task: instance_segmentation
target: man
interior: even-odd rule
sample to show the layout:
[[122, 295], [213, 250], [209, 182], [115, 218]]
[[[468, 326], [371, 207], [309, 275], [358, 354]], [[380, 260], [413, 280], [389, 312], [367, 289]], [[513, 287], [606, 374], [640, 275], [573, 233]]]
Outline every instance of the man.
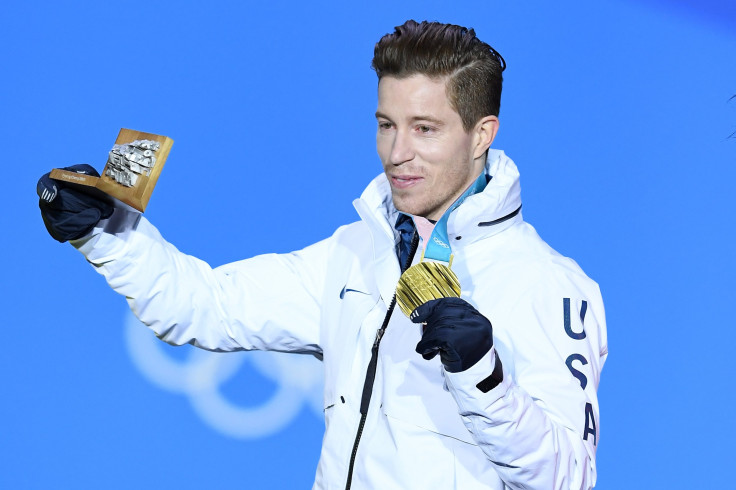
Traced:
[[[325, 371], [325, 433], [315, 488], [417, 489], [438, 488], [592, 488], [596, 479], [595, 453], [600, 431], [596, 391], [607, 350], [604, 314], [599, 289], [574, 262], [552, 251], [522, 219], [518, 170], [502, 151], [489, 149], [498, 129], [503, 58], [468, 29], [459, 26], [408, 21], [376, 44], [373, 66], [378, 75], [377, 148], [384, 170], [354, 203], [362, 220], [341, 227], [329, 238], [292, 254], [259, 256], [217, 268], [179, 252], [140, 214], [110, 206], [55, 183], [45, 176], [38, 182], [42, 215], [51, 234], [61, 241], [69, 238], [118, 293], [125, 295], [136, 315], [164, 341], [177, 345], [188, 343], [214, 351], [263, 349], [311, 354], [323, 360]], [[409, 318], [396, 307], [395, 293], [403, 270], [439, 263], [438, 276], [458, 276], [461, 297], [435, 299], [408, 308]]]

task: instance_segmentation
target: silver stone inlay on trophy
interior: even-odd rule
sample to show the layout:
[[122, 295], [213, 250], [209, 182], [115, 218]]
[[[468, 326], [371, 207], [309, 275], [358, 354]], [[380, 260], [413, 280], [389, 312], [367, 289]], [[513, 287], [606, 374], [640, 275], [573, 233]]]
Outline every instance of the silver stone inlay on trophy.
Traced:
[[150, 140], [136, 140], [127, 144], [115, 144], [109, 154], [107, 165], [105, 171], [105, 175], [112, 177], [115, 181], [128, 187], [135, 187], [139, 175], [149, 176], [152, 169], [156, 162], [155, 152], [160, 148], [160, 143]]

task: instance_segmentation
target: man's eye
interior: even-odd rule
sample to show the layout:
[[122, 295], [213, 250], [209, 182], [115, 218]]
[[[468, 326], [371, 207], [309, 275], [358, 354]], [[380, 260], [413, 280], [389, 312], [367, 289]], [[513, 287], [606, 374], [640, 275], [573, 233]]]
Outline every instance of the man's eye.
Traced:
[[432, 127], [425, 125], [420, 125], [419, 127], [418, 125], [418, 130], [422, 133], [426, 134], [431, 132], [433, 129]]
[[386, 129], [390, 129], [391, 127], [391, 123], [387, 122], [379, 122], [378, 124], [379, 128], [384, 130]]

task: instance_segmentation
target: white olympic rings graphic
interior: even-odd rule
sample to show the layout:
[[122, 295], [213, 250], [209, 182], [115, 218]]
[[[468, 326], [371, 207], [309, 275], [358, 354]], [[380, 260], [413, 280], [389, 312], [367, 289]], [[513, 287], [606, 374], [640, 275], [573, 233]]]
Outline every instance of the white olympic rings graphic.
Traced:
[[[189, 347], [186, 362], [178, 361], [165, 353], [162, 342], [130, 312], [126, 314], [125, 327], [126, 344], [133, 363], [148, 380], [165, 390], [186, 395], [196, 413], [210, 426], [221, 433], [231, 437], [247, 439], [269, 436], [282, 430], [298, 415], [305, 404], [321, 419], [323, 415], [323, 375], [321, 363], [311, 356], [266, 352], [216, 353]], [[235, 405], [220, 392], [220, 386], [243, 368], [244, 362], [248, 364], [264, 377], [276, 383], [277, 389], [271, 398], [258, 407], [244, 407]]]

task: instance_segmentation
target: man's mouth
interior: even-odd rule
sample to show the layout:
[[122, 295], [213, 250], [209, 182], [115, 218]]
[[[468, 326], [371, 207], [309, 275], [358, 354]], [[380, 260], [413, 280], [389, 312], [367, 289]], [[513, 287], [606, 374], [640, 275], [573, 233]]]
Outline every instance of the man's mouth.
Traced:
[[409, 188], [415, 185], [420, 182], [424, 178], [416, 176], [391, 176], [390, 180], [393, 187], [401, 189]]

